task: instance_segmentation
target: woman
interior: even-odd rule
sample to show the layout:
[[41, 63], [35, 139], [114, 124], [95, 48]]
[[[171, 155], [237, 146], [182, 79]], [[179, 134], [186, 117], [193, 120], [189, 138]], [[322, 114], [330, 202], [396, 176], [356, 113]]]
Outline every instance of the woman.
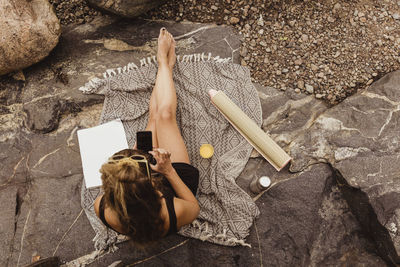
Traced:
[[[194, 194], [196, 193], [199, 174], [197, 169], [190, 165], [188, 153], [176, 121], [177, 98], [172, 74], [174, 65], [176, 61], [175, 48], [175, 42], [172, 36], [166, 29], [162, 27], [158, 40], [158, 50], [157, 54], [158, 70], [155, 85], [150, 99], [149, 118], [146, 130], [152, 132], [154, 150], [149, 152], [156, 160], [156, 165], [150, 164], [146, 153], [133, 149], [128, 149], [118, 152], [112, 156], [108, 162], [103, 165], [101, 169], [104, 194], [96, 199], [94, 204], [95, 212], [105, 225], [122, 234], [128, 235], [137, 245], [145, 245], [153, 242], [169, 234], [177, 231], [182, 226], [190, 223], [198, 216], [199, 206]], [[161, 178], [151, 174], [151, 171], [160, 174]]]

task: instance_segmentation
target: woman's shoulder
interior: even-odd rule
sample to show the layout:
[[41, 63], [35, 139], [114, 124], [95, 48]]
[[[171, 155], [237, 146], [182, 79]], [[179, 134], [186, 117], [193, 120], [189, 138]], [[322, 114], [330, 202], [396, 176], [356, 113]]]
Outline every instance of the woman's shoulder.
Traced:
[[101, 219], [100, 214], [102, 208], [103, 210], [104, 218], [109, 225], [110, 226], [118, 232], [120, 233], [124, 233], [125, 232], [123, 226], [120, 221], [116, 212], [111, 209], [112, 208], [106, 207], [101, 207], [100, 208], [103, 195], [97, 197], [94, 203], [94, 209], [97, 216]]

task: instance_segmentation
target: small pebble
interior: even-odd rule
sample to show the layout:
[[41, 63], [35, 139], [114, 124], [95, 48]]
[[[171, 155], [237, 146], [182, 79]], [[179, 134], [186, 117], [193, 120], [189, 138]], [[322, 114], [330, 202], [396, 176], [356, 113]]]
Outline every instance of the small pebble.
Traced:
[[300, 59], [296, 59], [294, 62], [295, 65], [301, 65], [302, 64], [302, 60]]
[[315, 72], [316, 71], [318, 70], [318, 66], [314, 65], [316, 64], [311, 64], [311, 70]]
[[230, 19], [230, 23], [232, 24], [236, 24], [241, 20], [239, 18], [235, 17], [231, 17]]
[[305, 85], [304, 81], [300, 80], [296, 82], [298, 83], [297, 84], [298, 88], [303, 89], [304, 89], [304, 83]]
[[305, 88], [307, 92], [311, 94], [314, 93], [314, 89], [312, 85], [306, 84], [305, 83]]
[[257, 21], [257, 25], [260, 26], [264, 26], [264, 21], [262, 16], [260, 13], [260, 16], [258, 20]]

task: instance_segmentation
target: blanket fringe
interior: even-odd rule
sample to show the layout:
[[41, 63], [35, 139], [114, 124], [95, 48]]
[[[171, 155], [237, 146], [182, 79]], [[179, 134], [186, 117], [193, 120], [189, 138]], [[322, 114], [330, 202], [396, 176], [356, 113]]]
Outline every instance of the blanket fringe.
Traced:
[[[125, 66], [112, 69], [107, 69], [103, 74], [103, 79], [97, 78], [98, 77], [93, 78], [87, 82], [84, 86], [80, 87], [79, 90], [86, 94], [95, 93], [101, 86], [105, 85], [108, 79], [119, 74], [123, 73], [127, 73], [131, 71], [139, 68], [135, 63], [131, 62]], [[204, 53], [199, 53], [187, 55], [182, 55], [184, 56], [178, 55], [177, 58], [177, 62], [198, 62], [213, 61], [219, 63], [227, 63], [233, 60], [230, 58], [222, 58], [219, 56], [213, 57], [211, 52], [207, 55], [203, 52]], [[152, 65], [158, 65], [157, 61], [156, 56], [149, 56], [140, 60], [140, 67]]]
[[203, 241], [207, 241], [212, 238], [218, 243], [223, 244], [239, 245], [246, 246], [251, 248], [251, 245], [245, 242], [244, 240], [233, 237], [229, 238], [227, 236], [227, 229], [223, 229], [223, 233], [213, 236], [213, 234], [209, 232], [209, 223], [206, 221], [202, 223], [200, 223], [197, 219], [192, 222], [192, 226], [200, 230], [200, 234], [199, 234], [198, 238]]

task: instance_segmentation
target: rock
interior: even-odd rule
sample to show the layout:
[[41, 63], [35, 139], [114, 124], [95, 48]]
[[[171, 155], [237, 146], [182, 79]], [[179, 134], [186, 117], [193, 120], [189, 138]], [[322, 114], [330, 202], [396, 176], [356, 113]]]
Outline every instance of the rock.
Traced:
[[53, 130], [58, 126], [59, 118], [61, 111], [61, 105], [58, 99], [50, 98], [43, 98], [36, 101], [30, 102], [24, 105], [24, 110], [27, 114], [27, 126], [32, 130], [39, 133], [45, 133], [49, 132]]
[[231, 24], [235, 24], [239, 23], [240, 19], [236, 17], [231, 17], [229, 21], [230, 21]]
[[337, 10], [341, 8], [341, 7], [340, 3], [336, 3], [334, 6], [334, 10]]
[[327, 20], [329, 20], [327, 21], [331, 23], [335, 22], [335, 18], [334, 18], [330, 16], [329, 16]]
[[305, 88], [307, 92], [311, 94], [314, 93], [314, 89], [312, 85], [306, 84], [305, 83]]
[[317, 99], [320, 99], [324, 96], [321, 94], [317, 94], [315, 95]]
[[0, 266], [7, 266], [8, 259], [10, 255], [12, 244], [14, 236], [15, 226], [15, 221], [17, 218], [17, 212], [21, 206], [17, 206], [17, 188], [13, 186], [2, 191], [0, 195], [0, 205], [2, 212], [2, 217], [0, 221], [0, 240], [3, 240], [0, 244]]
[[[276, 185], [271, 187], [258, 201], [259, 205], [263, 208], [263, 216], [257, 221], [257, 225], [261, 241], [264, 244], [263, 249], [263, 258], [266, 258], [266, 265], [277, 266], [301, 266], [303, 262], [310, 261], [309, 251], [313, 250], [309, 240], [315, 240], [319, 233], [322, 219], [318, 214], [325, 196], [325, 185], [331, 183], [330, 178], [330, 171], [326, 166], [320, 165], [314, 167], [310, 172], [294, 175], [286, 182], [280, 182], [281, 175], [270, 176], [273, 180], [278, 182]], [[288, 199], [282, 196], [293, 196]], [[299, 231], [292, 231], [297, 228]]]
[[297, 84], [298, 88], [303, 89], [304, 89], [304, 84], [305, 84], [303, 80], [299, 80], [298, 82], [297, 80]]
[[301, 65], [303, 61], [301, 60], [303, 59], [296, 59], [294, 62], [295, 65]]
[[248, 52], [248, 49], [247, 48], [243, 46], [240, 52], [240, 54], [242, 57], [246, 57]]
[[123, 17], [127, 17], [131, 18], [136, 17], [164, 3], [167, 0], [88, 0], [91, 4], [99, 8]]
[[400, 14], [399, 13], [395, 13], [393, 14], [392, 15], [393, 19], [398, 20], [400, 19]]
[[61, 30], [60, 24], [54, 12], [52, 7], [47, 0], [28, 1], [18, 0], [0, 1], [0, 26], [1, 30], [0, 53], [0, 75], [2, 75], [16, 70], [20, 70], [32, 65], [40, 61], [48, 55], [53, 48], [57, 45]]
[[26, 80], [22, 70], [16, 72], [12, 75], [13, 79], [14, 79], [18, 81], [24, 81]]
[[311, 66], [311, 70], [315, 72], [316, 71], [319, 69], [317, 65], [313, 64], [309, 65]]
[[302, 137], [291, 142], [290, 155], [294, 158], [290, 171], [297, 171], [317, 162], [329, 162], [335, 169], [337, 178], [342, 186], [340, 187], [346, 199], [363, 228], [371, 237], [377, 245], [379, 255], [388, 262], [395, 265], [400, 262], [398, 255], [400, 251], [400, 187], [398, 181], [398, 174], [400, 170], [400, 153], [398, 149], [400, 126], [400, 93], [399, 89], [400, 79], [400, 71], [396, 71], [385, 76], [373, 84], [366, 90], [350, 97], [338, 105], [330, 109], [316, 119], [313, 125], [306, 131]]
[[257, 25], [263, 27], [264, 25], [264, 21], [262, 16], [260, 13], [260, 16], [258, 20], [257, 21]]

